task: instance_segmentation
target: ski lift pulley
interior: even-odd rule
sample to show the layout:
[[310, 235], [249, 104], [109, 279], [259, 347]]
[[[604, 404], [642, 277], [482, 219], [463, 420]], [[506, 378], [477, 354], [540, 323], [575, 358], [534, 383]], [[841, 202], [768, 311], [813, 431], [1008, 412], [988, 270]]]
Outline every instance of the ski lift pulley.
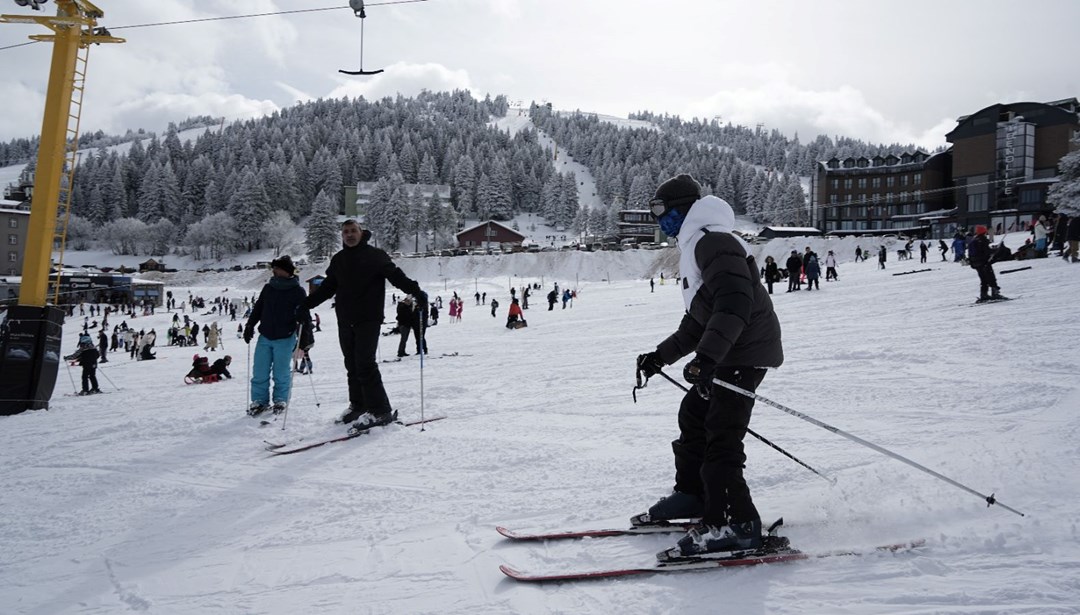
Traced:
[[365, 71], [363, 67], [363, 52], [364, 30], [364, 20], [366, 16], [364, 5], [364, 0], [350, 0], [350, 6], [354, 11], [354, 15], [361, 19], [360, 56], [360, 69], [356, 71], [352, 71], [339, 69], [340, 73], [351, 75], [375, 75], [383, 72], [383, 69], [371, 71]]

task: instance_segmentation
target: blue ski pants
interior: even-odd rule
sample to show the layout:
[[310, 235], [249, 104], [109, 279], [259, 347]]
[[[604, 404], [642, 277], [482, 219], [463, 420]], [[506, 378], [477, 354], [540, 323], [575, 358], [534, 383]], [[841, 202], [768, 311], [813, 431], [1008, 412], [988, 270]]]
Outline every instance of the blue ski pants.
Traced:
[[256, 344], [252, 372], [250, 395], [252, 403], [269, 404], [271, 400], [270, 389], [271, 376], [274, 382], [272, 402], [288, 402], [290, 393], [292, 372], [291, 367], [291, 356], [296, 344], [296, 335], [280, 339], [272, 340], [260, 335]]

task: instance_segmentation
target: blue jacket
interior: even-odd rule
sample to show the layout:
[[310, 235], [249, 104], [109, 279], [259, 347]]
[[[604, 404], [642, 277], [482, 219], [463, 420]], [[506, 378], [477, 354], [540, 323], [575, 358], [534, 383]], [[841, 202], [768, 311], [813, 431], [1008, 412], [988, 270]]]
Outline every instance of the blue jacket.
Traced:
[[298, 309], [306, 297], [306, 293], [300, 285], [297, 277], [283, 278], [275, 276], [263, 287], [245, 327], [250, 329], [259, 324], [258, 331], [262, 336], [272, 340], [287, 338], [296, 333], [298, 323], [306, 319], [307, 311]]

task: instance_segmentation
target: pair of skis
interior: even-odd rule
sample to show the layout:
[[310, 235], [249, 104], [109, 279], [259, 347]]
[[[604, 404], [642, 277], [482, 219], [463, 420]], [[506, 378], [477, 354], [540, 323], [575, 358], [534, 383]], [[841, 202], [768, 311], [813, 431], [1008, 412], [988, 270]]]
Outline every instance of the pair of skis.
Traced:
[[[926, 544], [921, 540], [882, 545], [863, 550], [842, 550], [819, 553], [807, 553], [789, 546], [786, 539], [774, 534], [783, 523], [782, 517], [768, 528], [762, 548], [753, 550], [726, 552], [721, 555], [685, 557], [655, 563], [645, 566], [545, 573], [528, 573], [503, 564], [499, 569], [509, 578], [522, 582], [541, 583], [590, 580], [733, 567], [738, 567], [842, 556], [855, 556], [878, 552], [894, 552], [910, 550]], [[516, 541], [540, 541], [684, 532], [695, 525], [695, 521], [682, 521], [642, 524], [623, 529], [596, 529], [561, 531], [542, 533], [519, 533], [501, 526], [496, 528], [503, 537]]]
[[[329, 444], [350, 440], [369, 433], [374, 429], [381, 426], [376, 426], [368, 429], [342, 436], [301, 444], [295, 442], [291, 444], [287, 443], [276, 443], [264, 440], [266, 450], [274, 456], [293, 454], [309, 450]], [[444, 416], [435, 417], [407, 422], [397, 421], [391, 424], [410, 426], [421, 425], [448, 418]]]

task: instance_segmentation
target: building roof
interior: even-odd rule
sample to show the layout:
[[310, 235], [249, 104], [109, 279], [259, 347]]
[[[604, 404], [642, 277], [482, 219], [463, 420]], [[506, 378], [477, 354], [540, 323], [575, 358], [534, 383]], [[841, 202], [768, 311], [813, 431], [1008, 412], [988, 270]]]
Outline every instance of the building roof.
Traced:
[[455, 234], [455, 237], [459, 236], [473, 230], [490, 225], [498, 226], [510, 233], [517, 235], [523, 239], [525, 239], [525, 235], [497, 221], [489, 220], [477, 224], [471, 227], [462, 230]]

